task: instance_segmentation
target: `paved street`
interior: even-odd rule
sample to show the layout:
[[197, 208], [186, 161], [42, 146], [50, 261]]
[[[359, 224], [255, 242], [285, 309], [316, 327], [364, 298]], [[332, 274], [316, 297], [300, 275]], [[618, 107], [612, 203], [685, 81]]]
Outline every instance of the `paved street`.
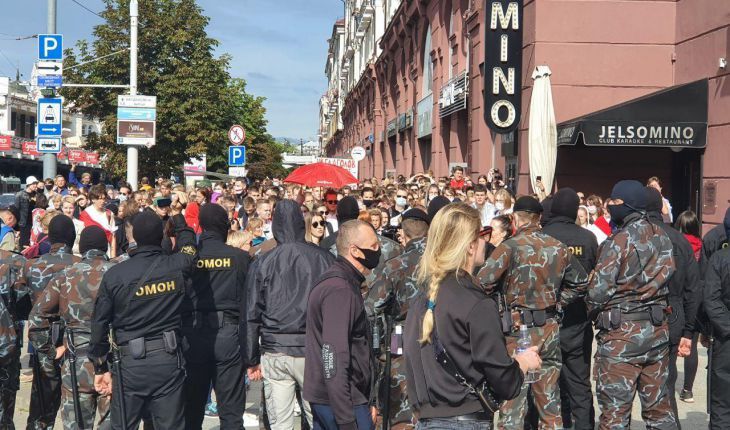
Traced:
[[[679, 412], [682, 425], [684, 429], [697, 429], [706, 428], [708, 423], [706, 412], [706, 374], [705, 367], [707, 363], [706, 349], [700, 346], [699, 355], [699, 369], [694, 388], [695, 403], [691, 404], [678, 401]], [[31, 384], [27, 383], [21, 383], [21, 388], [16, 402], [15, 423], [17, 428], [24, 428], [27, 417]], [[252, 383], [247, 396], [247, 406], [246, 411], [254, 416], [258, 414], [258, 407], [260, 399], [260, 383]], [[632, 429], [645, 429], [641, 417], [639, 402], [637, 398], [634, 403]], [[203, 428], [207, 430], [214, 430], [219, 429], [218, 418], [206, 417]], [[678, 362], [679, 372], [677, 385], [681, 391], [681, 385], [684, 379], [682, 359]], [[245, 423], [247, 430], [258, 429], [258, 424], [247, 419]], [[23, 372], [27, 371], [27, 354], [22, 360], [24, 367]], [[55, 428], [62, 428], [60, 414]]]

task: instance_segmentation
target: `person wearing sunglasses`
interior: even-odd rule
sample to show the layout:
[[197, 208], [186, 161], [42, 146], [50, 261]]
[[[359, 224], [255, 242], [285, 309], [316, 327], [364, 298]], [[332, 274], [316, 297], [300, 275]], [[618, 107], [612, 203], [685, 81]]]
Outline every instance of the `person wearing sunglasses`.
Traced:
[[305, 240], [310, 243], [318, 245], [324, 236], [325, 228], [326, 224], [327, 224], [322, 215], [315, 213], [309, 212], [304, 215], [305, 221]]
[[337, 212], [338, 196], [337, 191], [330, 189], [326, 191], [324, 198], [324, 204], [327, 210], [326, 221], [332, 225], [333, 231], [337, 231], [338, 227]]

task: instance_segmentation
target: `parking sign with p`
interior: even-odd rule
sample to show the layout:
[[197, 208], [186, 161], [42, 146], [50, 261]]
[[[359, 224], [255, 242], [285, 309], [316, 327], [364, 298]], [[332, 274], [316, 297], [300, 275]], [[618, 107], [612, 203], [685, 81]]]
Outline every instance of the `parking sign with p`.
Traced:
[[63, 58], [63, 36], [60, 34], [38, 34], [38, 46], [39, 50], [38, 55], [38, 60], [50, 60], [61, 61]]
[[244, 166], [246, 161], [245, 158], [245, 146], [229, 146], [229, 150], [228, 165], [232, 167], [237, 167]]

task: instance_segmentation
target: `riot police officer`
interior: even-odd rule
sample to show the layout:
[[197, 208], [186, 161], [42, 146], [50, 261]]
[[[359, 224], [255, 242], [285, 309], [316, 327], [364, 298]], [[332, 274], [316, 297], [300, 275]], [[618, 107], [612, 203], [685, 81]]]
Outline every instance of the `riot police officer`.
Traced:
[[16, 395], [19, 388], [20, 362], [20, 351], [22, 344], [22, 327], [18, 318], [16, 307], [17, 300], [28, 292], [15, 291], [14, 283], [19, 279], [23, 277], [26, 261], [23, 256], [12, 252], [0, 249], [0, 376], [0, 428], [13, 428], [13, 419]]
[[671, 241], [664, 231], [647, 220], [645, 209], [647, 195], [643, 185], [637, 181], [623, 180], [614, 186], [608, 205], [611, 219], [620, 229], [602, 244], [593, 276], [589, 285], [586, 300], [590, 317], [594, 317], [598, 330], [595, 368], [597, 399], [601, 410], [600, 429], [629, 428], [633, 399], [638, 391], [642, 405], [642, 415], [648, 427], [659, 429], [676, 429], [676, 418], [671, 406], [666, 383], [669, 370], [669, 331], [666, 316], [669, 278], [676, 272]]
[[[563, 308], [563, 317], [560, 329], [560, 338], [562, 361], [562, 367], [560, 377], [561, 397], [568, 399], [562, 401], [563, 420], [566, 425], [572, 418], [574, 430], [591, 430], [595, 427], [594, 419], [593, 398], [590, 380], [590, 360], [593, 337], [593, 331], [588, 319], [585, 301], [581, 298]], [[588, 274], [595, 267], [598, 245], [595, 235], [575, 223], [580, 199], [572, 188], [562, 188], [554, 195], [550, 207], [551, 217], [545, 222], [542, 232], [564, 243], [570, 252], [580, 263]]]
[[245, 387], [243, 383], [245, 368], [239, 350], [239, 334], [241, 302], [245, 296], [243, 289], [249, 261], [249, 253], [225, 244], [230, 224], [226, 211], [221, 205], [205, 205], [200, 209], [199, 220], [203, 231], [199, 239], [199, 256], [193, 276], [192, 288], [188, 290], [189, 303], [183, 314], [183, 333], [190, 346], [185, 356], [187, 375], [185, 386], [186, 408], [186, 429], [201, 429], [205, 407], [212, 382], [216, 394], [221, 429], [241, 429], [245, 402]]
[[[194, 232], [186, 225], [184, 217], [178, 213], [172, 217], [176, 233], [176, 252], [170, 255], [164, 254], [161, 245], [163, 238], [163, 222], [155, 213], [143, 212], [134, 219], [133, 235], [138, 247], [128, 260], [118, 264], [105, 273], [97, 298], [91, 328], [91, 337], [88, 355], [94, 365], [96, 390], [101, 394], [111, 394], [112, 378], [107, 361], [110, 346], [114, 346], [114, 375], [112, 403], [112, 424], [114, 428], [136, 428], [144, 412], [149, 410], [156, 428], [184, 428], [184, 407], [183, 384], [185, 375], [180, 336], [181, 312], [187, 287], [197, 260]], [[107, 338], [111, 326], [115, 345], [110, 345]]]

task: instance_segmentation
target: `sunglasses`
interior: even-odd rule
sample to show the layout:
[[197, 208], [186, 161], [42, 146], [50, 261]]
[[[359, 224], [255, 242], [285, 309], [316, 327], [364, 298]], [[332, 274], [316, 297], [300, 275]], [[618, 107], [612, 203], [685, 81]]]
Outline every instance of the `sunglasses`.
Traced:
[[325, 226], [325, 222], [323, 221], [314, 221], [316, 222], [312, 222], [312, 227], [316, 228], [323, 227]]
[[483, 227], [479, 232], [479, 237], [484, 237], [492, 234], [493, 228], [490, 226], [485, 226], [487, 227]]
[[326, 211], [317, 211], [318, 214], [323, 216], [326, 215]]
[[336, 204], [339, 202], [336, 200], [327, 200], [325, 201], [329, 204]]

